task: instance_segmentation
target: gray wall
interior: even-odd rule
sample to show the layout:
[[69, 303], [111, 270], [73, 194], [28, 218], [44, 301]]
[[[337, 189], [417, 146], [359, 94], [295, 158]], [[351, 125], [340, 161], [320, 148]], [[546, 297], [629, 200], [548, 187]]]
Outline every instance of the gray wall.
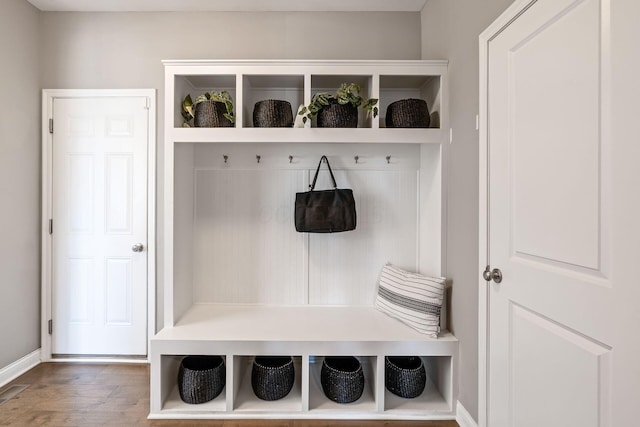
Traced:
[[[415, 13], [57, 13], [42, 13], [41, 23], [42, 65], [41, 83], [44, 88], [158, 88], [158, 167], [157, 206], [162, 207], [163, 124], [164, 72], [161, 59], [420, 59], [420, 15]], [[158, 306], [162, 308], [162, 211], [158, 208]]]
[[0, 369], [41, 347], [39, 322], [40, 318], [40, 235], [39, 231], [40, 207], [40, 109], [38, 43], [39, 12], [25, 0], [1, 0], [0, 5], [0, 55], [2, 62], [0, 69], [0, 153], [0, 222], [1, 226], [0, 251]]
[[514, 0], [429, 0], [422, 12], [422, 59], [441, 58], [449, 60], [450, 105], [451, 125], [453, 129], [453, 142], [449, 149], [448, 180], [448, 196], [447, 275], [453, 282], [451, 320], [450, 327], [460, 342], [459, 377], [459, 401], [476, 420], [478, 412], [478, 282], [479, 278], [478, 263], [478, 191], [479, 135], [475, 128], [479, 99], [479, 76], [478, 35], [511, 4]]
[[[3, 225], [0, 245], [0, 369], [39, 348], [40, 318], [40, 122], [40, 88], [158, 88], [158, 206], [162, 206], [163, 122], [163, 76], [162, 59], [290, 59], [420, 59], [420, 16], [415, 13], [84, 13], [41, 13], [24, 0], [1, 0], [0, 5], [0, 53], [5, 61], [0, 70], [0, 93], [4, 101], [0, 118], [0, 196], [3, 202], [0, 218]], [[159, 306], [162, 302], [162, 277], [158, 274]], [[162, 249], [162, 233], [158, 234], [158, 250]], [[162, 217], [159, 211], [158, 228], [162, 229]]]

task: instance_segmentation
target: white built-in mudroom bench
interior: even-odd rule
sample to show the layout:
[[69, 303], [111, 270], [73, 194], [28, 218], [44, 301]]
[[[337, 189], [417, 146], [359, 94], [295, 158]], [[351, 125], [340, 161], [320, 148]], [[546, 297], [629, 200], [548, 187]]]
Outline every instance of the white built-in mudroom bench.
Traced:
[[[312, 418], [377, 419], [454, 419], [457, 388], [458, 340], [447, 331], [443, 314], [442, 331], [434, 340], [374, 308], [380, 270], [387, 262], [429, 276], [443, 275], [444, 210], [443, 149], [449, 138], [446, 61], [165, 61], [164, 236], [164, 327], [151, 341], [151, 418]], [[379, 98], [377, 118], [361, 111], [357, 128], [319, 128], [309, 121], [301, 127], [277, 128], [253, 128], [254, 103], [267, 99], [289, 100], [295, 117], [299, 105], [308, 105], [315, 92], [333, 92], [343, 83], [357, 83], [364, 98]], [[358, 225], [355, 231], [321, 234], [296, 232], [293, 219], [295, 192], [306, 192], [322, 154], [329, 158], [339, 188], [352, 188], [356, 200]], [[215, 399], [201, 404], [185, 404], [179, 396], [177, 379], [181, 360], [187, 355], [220, 355], [225, 360], [226, 387]], [[365, 387], [362, 396], [354, 403], [340, 404], [327, 399], [320, 384], [320, 370], [324, 356], [356, 356], [364, 369]], [[182, 102], [186, 95], [197, 96], [209, 90], [228, 90], [236, 110], [235, 127], [183, 127]], [[254, 356], [293, 356], [296, 377], [291, 392], [282, 399], [267, 401], [255, 397], [250, 381]], [[385, 389], [385, 356], [420, 356], [428, 373], [424, 393], [413, 399], [400, 398]], [[406, 98], [425, 99], [432, 115], [430, 129], [385, 128], [385, 112], [389, 103]], [[324, 165], [316, 189], [331, 188]]]

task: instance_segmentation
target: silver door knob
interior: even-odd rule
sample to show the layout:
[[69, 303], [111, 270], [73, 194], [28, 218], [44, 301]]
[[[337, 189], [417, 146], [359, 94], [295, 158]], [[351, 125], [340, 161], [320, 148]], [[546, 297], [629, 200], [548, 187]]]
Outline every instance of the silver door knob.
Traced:
[[132, 251], [135, 252], [142, 252], [144, 248], [144, 245], [141, 243], [137, 243], [132, 246]]
[[485, 281], [489, 281], [493, 280], [497, 284], [501, 283], [503, 277], [500, 269], [496, 268], [495, 267], [492, 271], [489, 266], [487, 266], [483, 273], [483, 278]]

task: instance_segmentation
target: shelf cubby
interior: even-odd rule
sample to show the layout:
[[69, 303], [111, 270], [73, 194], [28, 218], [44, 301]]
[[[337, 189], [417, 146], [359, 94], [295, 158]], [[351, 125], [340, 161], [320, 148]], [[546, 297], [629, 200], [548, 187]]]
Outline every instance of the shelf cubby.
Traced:
[[275, 75], [253, 74], [245, 74], [243, 77], [243, 106], [242, 110], [243, 118], [243, 127], [248, 128], [253, 127], [253, 113], [256, 102], [269, 99], [288, 101], [291, 105], [294, 120], [299, 106], [305, 103], [304, 90], [304, 75]]
[[216, 74], [212, 75], [174, 75], [174, 108], [175, 112], [174, 119], [174, 128], [182, 128], [184, 120], [181, 114], [182, 110], [182, 102], [189, 93], [194, 101], [198, 96], [211, 91], [227, 91], [231, 95], [237, 110], [236, 83], [236, 75], [224, 74]]
[[301, 367], [302, 365], [300, 356], [293, 356], [295, 372], [295, 378], [293, 387], [289, 393], [281, 399], [270, 401], [266, 401], [259, 398], [254, 393], [251, 382], [252, 366], [255, 356], [234, 356], [233, 376], [234, 380], [234, 388], [233, 410], [238, 413], [255, 412], [276, 412], [280, 413], [295, 412], [300, 412], [302, 409]]
[[166, 395], [162, 407], [162, 411], [167, 414], [196, 413], [209, 413], [222, 412], [226, 411], [226, 386], [218, 396], [211, 401], [198, 404], [192, 404], [186, 403], [180, 398], [178, 383], [178, 374], [181, 361], [186, 356], [178, 355], [162, 355], [161, 361], [163, 376], [166, 380], [165, 389], [166, 387]]
[[[315, 74], [311, 76], [311, 96], [320, 93], [328, 93], [334, 95], [340, 87], [342, 83], [354, 83], [361, 87], [360, 95], [366, 100], [373, 97], [373, 75], [359, 75], [351, 74], [331, 75], [323, 74], [317, 75]], [[371, 118], [362, 108], [358, 108], [358, 128], [371, 128], [373, 122]], [[311, 126], [316, 128], [316, 119], [314, 119]]]
[[406, 415], [419, 415], [425, 412], [447, 414], [454, 403], [450, 400], [450, 393], [452, 385], [450, 381], [452, 366], [452, 358], [447, 356], [422, 356], [427, 375], [426, 385], [422, 394], [414, 398], [402, 398], [389, 391], [385, 385], [384, 396], [384, 409], [386, 413], [392, 413]]
[[399, 100], [412, 98], [425, 100], [429, 109], [431, 122], [429, 127], [439, 129], [441, 126], [441, 107], [442, 89], [441, 76], [437, 75], [432, 76], [428, 75], [386, 75], [380, 75], [380, 99], [379, 104], [380, 108], [379, 123], [380, 128], [386, 127], [385, 123], [387, 107], [392, 103]]

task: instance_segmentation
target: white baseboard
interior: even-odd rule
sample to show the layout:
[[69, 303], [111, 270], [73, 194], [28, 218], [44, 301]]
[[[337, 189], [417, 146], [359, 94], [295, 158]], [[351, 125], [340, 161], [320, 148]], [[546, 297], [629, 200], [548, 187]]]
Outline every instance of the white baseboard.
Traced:
[[39, 348], [31, 353], [12, 363], [0, 369], [0, 387], [2, 387], [34, 367], [41, 363], [41, 352]]
[[457, 401], [456, 410], [456, 420], [460, 427], [478, 427], [478, 425], [474, 419], [459, 401]]
[[89, 364], [93, 363], [102, 364], [150, 364], [150, 360], [147, 358], [139, 359], [141, 358], [128, 358], [112, 357], [114, 358], [106, 357], [85, 357], [79, 356], [77, 357], [68, 357], [60, 358], [58, 357], [50, 359], [48, 362], [53, 363], [80, 363]]

